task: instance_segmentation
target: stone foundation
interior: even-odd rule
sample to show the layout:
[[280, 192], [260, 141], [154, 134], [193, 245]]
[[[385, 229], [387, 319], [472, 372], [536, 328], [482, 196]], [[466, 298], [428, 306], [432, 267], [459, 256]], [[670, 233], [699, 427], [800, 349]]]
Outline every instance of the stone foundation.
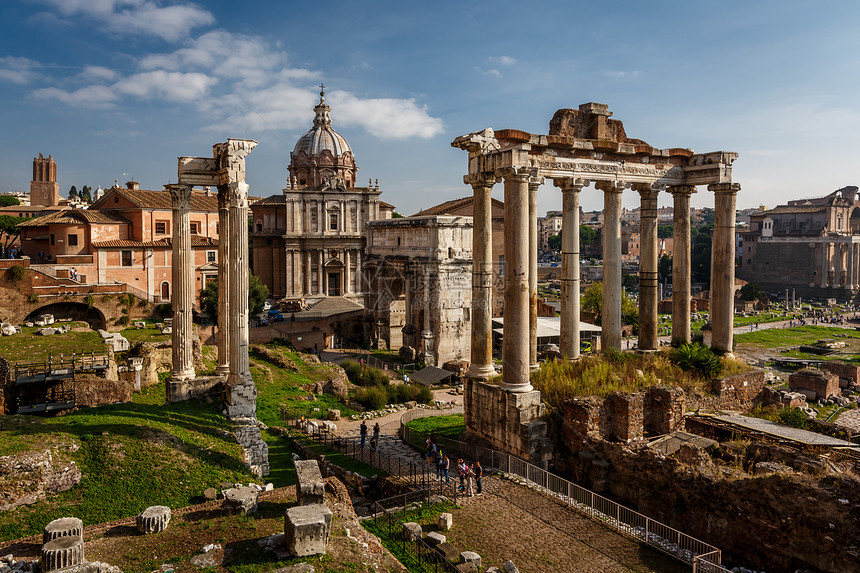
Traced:
[[228, 418], [239, 418], [256, 417], [256, 403], [257, 391], [253, 381], [249, 381], [241, 385], [228, 385], [225, 389], [225, 402], [227, 409]]
[[757, 370], [715, 380], [712, 387], [713, 392], [719, 396], [718, 409], [726, 409], [746, 411], [752, 408], [766, 384], [765, 374], [763, 370]]
[[658, 387], [652, 387], [645, 393], [644, 414], [644, 428], [646, 435], [656, 436], [670, 433], [683, 427], [686, 402], [685, 392], [681, 388]]
[[860, 384], [860, 366], [851, 365], [836, 361], [831, 361], [822, 363], [821, 369], [836, 375], [840, 378], [848, 380], [849, 384]]
[[808, 390], [816, 393], [813, 398], [825, 399], [835, 395], [840, 396], [839, 375], [812, 368], [804, 368], [790, 375], [788, 379], [790, 389], [795, 390]]
[[196, 398], [200, 398], [219, 395], [225, 382], [225, 378], [220, 376], [199, 376], [189, 380], [168, 379], [166, 393], [168, 403], [175, 403], [185, 401]]
[[269, 474], [270, 469], [268, 455], [268, 446], [262, 438], [259, 426], [255, 418], [243, 418], [239, 419], [234, 419], [234, 433], [238, 442], [243, 449], [243, 453], [244, 461], [254, 475], [259, 478]]
[[540, 402], [540, 392], [513, 393], [498, 386], [467, 378], [465, 382], [464, 405], [464, 418], [467, 431], [481, 439], [486, 440], [491, 446], [526, 460], [540, 467], [546, 468], [552, 457], [552, 445], [547, 436], [547, 424], [539, 419], [545, 412], [545, 405]]

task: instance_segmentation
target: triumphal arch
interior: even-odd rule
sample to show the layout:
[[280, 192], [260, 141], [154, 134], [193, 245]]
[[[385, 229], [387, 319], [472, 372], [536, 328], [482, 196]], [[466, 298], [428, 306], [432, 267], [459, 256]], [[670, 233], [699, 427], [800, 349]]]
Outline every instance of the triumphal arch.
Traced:
[[[690, 342], [690, 196], [702, 185], [715, 195], [715, 227], [712, 244], [711, 311], [713, 349], [730, 354], [732, 343], [736, 195], [741, 186], [732, 182], [732, 165], [738, 154], [725, 151], [698, 154], [687, 148], [657, 149], [641, 140], [627, 137], [622, 122], [612, 119], [607, 104], [585, 103], [577, 110], [561, 109], [553, 116], [547, 136], [514, 129], [487, 129], [456, 138], [451, 145], [468, 152], [468, 172], [463, 181], [472, 186], [474, 195], [472, 324], [470, 384], [466, 396], [466, 423], [469, 430], [499, 445], [510, 444], [525, 457], [540, 461], [540, 400], [529, 381], [530, 369], [536, 365], [537, 267], [537, 191], [549, 178], [563, 195], [563, 229], [578, 229], [579, 196], [590, 185], [604, 194], [602, 327], [604, 348], [621, 349], [621, 218], [622, 194], [629, 189], [640, 197], [639, 350], [657, 350], [658, 295], [657, 202], [659, 192], [671, 193], [674, 203], [674, 245], [672, 338], [675, 343]], [[503, 385], [499, 388], [479, 382], [494, 374], [491, 341], [492, 278], [490, 205], [492, 188], [498, 181], [504, 184], [505, 225]], [[579, 275], [579, 232], [562, 232], [561, 353], [570, 358], [579, 357], [580, 280]], [[493, 426], [492, 417], [504, 421]]]

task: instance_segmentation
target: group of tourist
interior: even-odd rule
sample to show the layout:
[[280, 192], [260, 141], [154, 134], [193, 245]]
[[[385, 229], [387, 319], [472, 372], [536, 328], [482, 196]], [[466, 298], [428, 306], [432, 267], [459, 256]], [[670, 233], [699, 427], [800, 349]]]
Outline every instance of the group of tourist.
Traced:
[[[370, 441], [371, 457], [377, 452], [380, 432], [380, 427], [378, 422], [374, 424], [373, 432], [373, 436]], [[362, 420], [360, 427], [360, 442], [362, 450], [365, 446], [368, 433], [368, 428], [366, 421]]]
[[[483, 469], [478, 460], [469, 465], [461, 457], [456, 460], [456, 467], [459, 477], [459, 483], [458, 491], [463, 492], [470, 496], [482, 493], [482, 485]], [[431, 434], [426, 440], [426, 451], [425, 456], [428, 464], [433, 464], [436, 468], [436, 477], [440, 482], [444, 479], [446, 484], [450, 484], [450, 458], [441, 451], [436, 442], [435, 437]]]

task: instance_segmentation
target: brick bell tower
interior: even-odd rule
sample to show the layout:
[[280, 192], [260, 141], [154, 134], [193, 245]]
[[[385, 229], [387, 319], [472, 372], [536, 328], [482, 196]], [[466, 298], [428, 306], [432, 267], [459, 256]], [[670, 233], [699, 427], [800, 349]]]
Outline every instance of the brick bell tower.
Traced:
[[56, 172], [56, 163], [50, 155], [46, 158], [40, 153], [38, 157], [33, 160], [33, 179], [30, 184], [30, 205], [53, 206], [59, 205], [60, 198]]

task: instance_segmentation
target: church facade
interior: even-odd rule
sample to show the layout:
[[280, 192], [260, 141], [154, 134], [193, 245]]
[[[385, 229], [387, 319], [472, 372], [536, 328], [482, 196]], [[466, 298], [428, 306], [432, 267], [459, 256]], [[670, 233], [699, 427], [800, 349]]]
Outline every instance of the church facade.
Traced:
[[364, 187], [357, 186], [357, 164], [353, 153], [345, 138], [332, 128], [331, 109], [325, 102], [325, 94], [321, 91], [312, 128], [299, 138], [290, 156], [289, 178], [282, 194], [266, 198], [252, 205], [252, 229], [250, 237], [253, 251], [253, 269], [275, 298], [291, 300], [340, 296], [361, 300], [361, 271], [363, 251], [366, 245], [366, 223], [372, 220], [391, 219], [393, 206], [381, 201], [378, 182]]

